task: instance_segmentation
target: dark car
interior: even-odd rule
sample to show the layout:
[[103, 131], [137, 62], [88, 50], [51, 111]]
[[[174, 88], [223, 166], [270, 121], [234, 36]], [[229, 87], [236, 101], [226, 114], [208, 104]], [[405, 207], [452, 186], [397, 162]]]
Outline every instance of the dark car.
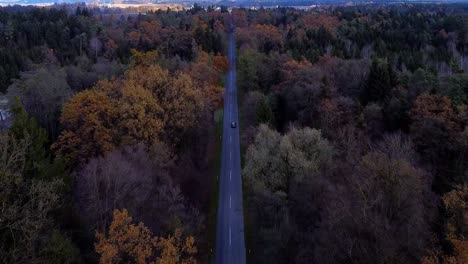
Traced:
[[237, 123], [235, 122], [231, 122], [231, 128], [236, 128], [237, 127]]

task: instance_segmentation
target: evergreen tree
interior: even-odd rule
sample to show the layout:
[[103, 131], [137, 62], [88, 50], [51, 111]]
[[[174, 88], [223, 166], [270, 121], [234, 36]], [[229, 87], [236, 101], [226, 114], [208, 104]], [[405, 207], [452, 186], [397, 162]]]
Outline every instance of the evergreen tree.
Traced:
[[387, 100], [393, 87], [397, 85], [397, 79], [396, 75], [386, 60], [375, 59], [372, 63], [369, 74], [367, 83], [362, 94], [361, 99], [364, 104], [371, 102], [378, 102], [383, 103]]

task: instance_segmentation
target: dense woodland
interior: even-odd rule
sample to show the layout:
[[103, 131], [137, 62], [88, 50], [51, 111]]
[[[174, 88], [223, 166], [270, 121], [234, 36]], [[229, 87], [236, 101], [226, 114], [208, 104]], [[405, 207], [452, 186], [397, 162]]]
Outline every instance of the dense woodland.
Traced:
[[[248, 260], [253, 263], [468, 263], [468, 108], [468, 7], [464, 5], [399, 5], [340, 7], [310, 11], [283, 8], [254, 10], [234, 9], [231, 13], [235, 28], [243, 168], [245, 229]], [[82, 6], [61, 6], [48, 8], [0, 7], [0, 91], [8, 98], [13, 119], [11, 126], [0, 133], [0, 263], [209, 263], [213, 256], [215, 232], [220, 146], [224, 76], [229, 67], [226, 54], [229, 15], [226, 8], [220, 9], [195, 7], [185, 11], [162, 10], [143, 14], [130, 14], [117, 10], [88, 9]]]
[[198, 8], [183, 12], [161, 11], [144, 15], [104, 13], [82, 7], [72, 8], [67, 6], [56, 8], [5, 8], [0, 10], [0, 75], [2, 79], [0, 89], [9, 100], [14, 119], [11, 127], [0, 135], [0, 176], [1, 182], [0, 263], [129, 263], [185, 263], [206, 262], [212, 257], [216, 204], [212, 202], [217, 189], [216, 181], [219, 134], [214, 112], [221, 107], [224, 77], [229, 65], [224, 53], [226, 35], [224, 26], [228, 13], [207, 13]]
[[287, 9], [261, 10], [256, 11], [234, 10], [238, 51], [238, 81], [241, 97], [241, 132], [245, 151], [243, 172], [249, 260], [253, 263], [468, 263], [467, 152], [467, 114], [468, 76], [466, 60], [468, 39], [467, 17], [460, 7], [454, 15], [453, 7], [424, 5], [394, 5], [374, 8], [370, 6], [338, 8], [319, 14]]

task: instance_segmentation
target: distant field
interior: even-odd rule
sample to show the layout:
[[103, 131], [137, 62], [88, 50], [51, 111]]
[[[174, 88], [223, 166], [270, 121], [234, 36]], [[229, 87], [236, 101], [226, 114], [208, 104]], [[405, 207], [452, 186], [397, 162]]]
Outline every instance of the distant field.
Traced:
[[[94, 6], [102, 6], [118, 8], [125, 8], [123, 9], [130, 8], [135, 9], [139, 11], [146, 11], [165, 10], [169, 8], [176, 11], [182, 10], [186, 7], [185, 6], [180, 4], [97, 4]], [[93, 6], [93, 4], [89, 4], [89, 6]]]
[[[91, 3], [86, 4], [89, 6], [104, 7], [128, 9], [132, 9], [136, 10], [140, 12], [148, 11], [165, 10], [168, 8], [175, 11], [180, 11], [187, 7], [181, 4], [153, 4], [149, 3], [141, 4], [111, 4]], [[20, 1], [14, 0], [0, 0], [0, 6], [16, 5], [31, 6], [51, 6], [55, 4], [55, 2], [29, 3], [24, 3]]]

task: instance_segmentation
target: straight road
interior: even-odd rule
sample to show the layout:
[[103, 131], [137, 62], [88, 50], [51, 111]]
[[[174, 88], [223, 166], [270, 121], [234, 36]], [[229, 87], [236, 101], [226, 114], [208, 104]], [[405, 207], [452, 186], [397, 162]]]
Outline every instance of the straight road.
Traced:
[[239, 127], [232, 128], [230, 123], [234, 122], [238, 123], [237, 91], [236, 82], [236, 65], [235, 48], [233, 34], [233, 27], [231, 22], [231, 29], [229, 35], [229, 55], [230, 69], [227, 75], [226, 87], [224, 98], [224, 115], [221, 172], [219, 190], [219, 198], [217, 222], [216, 259], [216, 264], [242, 264], [246, 262], [244, 234], [241, 169], [240, 158]]

